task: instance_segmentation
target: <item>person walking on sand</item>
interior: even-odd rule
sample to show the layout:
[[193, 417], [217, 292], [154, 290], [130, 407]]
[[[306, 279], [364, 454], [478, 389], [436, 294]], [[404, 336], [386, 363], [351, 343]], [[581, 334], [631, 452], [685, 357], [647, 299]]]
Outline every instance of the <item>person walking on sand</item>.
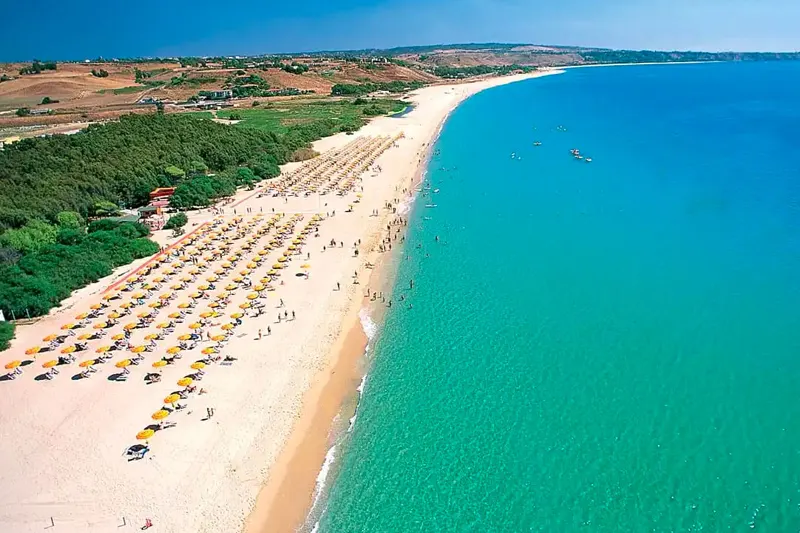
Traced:
[[269, 326], [267, 326], [267, 335], [270, 336], [271, 334], [271, 327]]
[[295, 320], [296, 316], [295, 311], [292, 311], [292, 320]]
[[261, 340], [262, 338], [262, 331], [260, 328], [258, 331], [258, 339]]
[[410, 281], [410, 289], [413, 289], [414, 287], [414, 281], [412, 278]]
[[284, 307], [284, 303], [283, 299], [280, 299], [279, 307], [281, 308]]

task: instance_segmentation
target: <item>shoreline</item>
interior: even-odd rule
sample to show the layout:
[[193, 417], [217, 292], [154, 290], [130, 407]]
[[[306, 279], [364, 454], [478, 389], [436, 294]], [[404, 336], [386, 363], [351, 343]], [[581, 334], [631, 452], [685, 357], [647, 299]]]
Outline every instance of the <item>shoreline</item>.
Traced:
[[[316, 480], [339, 423], [347, 425], [341, 410], [351, 408], [364, 370], [366, 337], [358, 321], [368, 283], [378, 289], [395, 269], [394, 252], [377, 252], [388, 225], [412, 201], [400, 189], [422, 176], [432, 144], [449, 113], [468, 97], [486, 88], [561, 72], [557, 71], [430, 87], [409, 94], [416, 107], [403, 117], [378, 117], [352, 135], [338, 134], [313, 143], [321, 157], [283, 166], [284, 177], [260, 187], [261, 191], [240, 191], [218, 211], [205, 209], [190, 213], [188, 227], [207, 237], [188, 247], [191, 255], [203, 255], [202, 268], [211, 270], [227, 294], [222, 303], [194, 295], [212, 276], [185, 276], [194, 268], [186, 260], [160, 265], [135, 286], [165, 282], [170, 292], [155, 286], [140, 297], [105, 290], [143, 272], [154, 257], [142, 259], [73, 294], [60, 307], [31, 325], [20, 327], [6, 357], [23, 361], [21, 370], [1, 383], [6, 403], [17, 407], [0, 411], [0, 421], [10, 437], [0, 443], [6, 490], [0, 490], [0, 526], [9, 531], [33, 533], [54, 522], [60, 531], [137, 531], [148, 519], [165, 533], [236, 531], [292, 531], [305, 520], [315, 493]], [[43, 350], [40, 360], [24, 352], [66, 329], [75, 329], [87, 342], [68, 349], [79, 353], [75, 361], [61, 362], [53, 352], [75, 341]], [[236, 284], [250, 273], [258, 281], [283, 260], [284, 274], [254, 295]], [[189, 377], [203, 381], [193, 391], [183, 390], [185, 407], [164, 412], [164, 401]], [[199, 317], [220, 344], [213, 346], [207, 337], [178, 347]], [[258, 299], [265, 314], [248, 313], [239, 324], [223, 324], [251, 300]], [[218, 253], [229, 247], [253, 259], [242, 272]], [[310, 229], [316, 219], [316, 229], [301, 239], [295, 252], [281, 251], [276, 235], [295, 240]], [[146, 457], [130, 458], [127, 454], [149, 428]], [[280, 196], [267, 190], [298, 177], [297, 193]], [[139, 306], [131, 317], [105, 325], [104, 314]], [[348, 185], [335, 194], [305, 194], [314, 186]], [[177, 242], [167, 231], [158, 231], [153, 239], [167, 247]], [[130, 345], [111, 346], [112, 340], [130, 327]], [[142, 364], [123, 372], [130, 353], [142, 353]], [[378, 321], [382, 306], [368, 303], [373, 318]], [[342, 168], [357, 164], [358, 172], [346, 178]], [[130, 321], [154, 313], [155, 323]], [[198, 375], [193, 363], [205, 361], [206, 371]], [[279, 499], [274, 513], [269, 485]], [[46, 370], [54, 366], [60, 366], [59, 376]], [[88, 317], [90, 309], [100, 309], [99, 316]], [[166, 358], [180, 351], [184, 360]], [[91, 374], [81, 369], [97, 364]], [[217, 334], [235, 328], [235, 334]]]
[[712, 64], [723, 63], [723, 61], [673, 61], [669, 62], [652, 62], [630, 63], [601, 63], [578, 65], [556, 67], [560, 70], [587, 68], [610, 67], [637, 66], [677, 65], [681, 65]]
[[[330, 352], [328, 368], [320, 372], [303, 398], [300, 415], [258, 495], [254, 508], [245, 521], [244, 533], [291, 533], [309, 526], [308, 521], [317, 497], [318, 480], [323, 475], [329, 456], [348, 434], [347, 430], [336, 432], [334, 426], [337, 417], [350, 418], [356, 414], [359, 396], [358, 388], [368, 372], [367, 351], [372, 342], [363, 329], [358, 314], [365, 312], [381, 327], [387, 308], [373, 304], [362, 294], [363, 298], [354, 300], [344, 320], [337, 340]], [[417, 159], [410, 170], [401, 180], [397, 187], [409, 189], [410, 195], [402, 201], [407, 203], [407, 210], [401, 215], [407, 218], [414, 208], [417, 197], [413, 190], [422, 180], [437, 140], [447, 119], [456, 108], [470, 97], [484, 90], [509, 83], [562, 73], [559, 68], [534, 74], [495, 78], [469, 84], [457, 84], [436, 87], [438, 91], [469, 88], [434, 121], [435, 125], [420, 142]], [[371, 236], [372, 247], [367, 259], [374, 264], [367, 287], [376, 287], [384, 293], [389, 292], [395, 281], [403, 249], [400, 245], [391, 252], [381, 254], [375, 250], [380, 233]], [[388, 116], [388, 120], [413, 119], [421, 104], [415, 101], [411, 110], [402, 117]], [[383, 218], [384, 223], [395, 215], [387, 214]], [[411, 93], [416, 97], [424, 89]], [[332, 482], [329, 476], [324, 482]]]

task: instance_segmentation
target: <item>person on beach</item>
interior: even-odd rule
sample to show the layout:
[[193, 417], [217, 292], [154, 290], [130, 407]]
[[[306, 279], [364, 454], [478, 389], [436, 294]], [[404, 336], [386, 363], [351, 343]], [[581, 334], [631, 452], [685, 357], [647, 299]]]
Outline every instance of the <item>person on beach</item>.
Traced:
[[271, 335], [271, 327], [269, 326], [267, 326], [267, 334], [268, 336]]
[[296, 316], [295, 311], [292, 311], [292, 320], [295, 320]]
[[262, 338], [262, 331], [260, 328], [258, 331], [258, 339], [261, 340]]

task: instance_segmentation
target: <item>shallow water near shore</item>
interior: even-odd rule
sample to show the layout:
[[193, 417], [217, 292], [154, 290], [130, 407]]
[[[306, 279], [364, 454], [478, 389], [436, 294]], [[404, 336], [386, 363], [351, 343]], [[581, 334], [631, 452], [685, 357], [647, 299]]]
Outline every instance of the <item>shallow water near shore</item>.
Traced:
[[[351, 432], [338, 446], [317, 530], [323, 533], [437, 531], [796, 531], [800, 526], [800, 404], [796, 401], [800, 362], [800, 159], [794, 155], [800, 138], [800, 104], [794, 92], [800, 81], [800, 63], [757, 63], [584, 69], [488, 90], [464, 102], [446, 122], [427, 172], [432, 187], [413, 206], [404, 259], [400, 263], [391, 307], [370, 354], [369, 375]], [[589, 164], [570, 155], [572, 147], [594, 160]]]

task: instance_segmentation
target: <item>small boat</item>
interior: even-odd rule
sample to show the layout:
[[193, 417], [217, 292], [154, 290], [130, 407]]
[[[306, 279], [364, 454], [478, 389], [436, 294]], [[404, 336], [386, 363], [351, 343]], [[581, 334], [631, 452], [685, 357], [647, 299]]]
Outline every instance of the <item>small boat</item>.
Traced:
[[590, 163], [592, 162], [592, 159], [587, 157], [586, 159], [585, 157], [585, 162]]
[[515, 151], [514, 153], [513, 151], [510, 157], [512, 158], [512, 159], [516, 157]]
[[581, 155], [577, 155], [577, 154], [573, 157], [578, 160], [582, 160], [583, 158], [583, 156]]
[[533, 143], [534, 146], [538, 146], [537, 147], [542, 145], [542, 143], [543, 142], [537, 141]]
[[577, 149], [570, 149], [570, 153], [575, 156], [579, 155], [580, 153], [581, 152]]
[[437, 193], [441, 190], [437, 188], [438, 189], [434, 189], [433, 192], [433, 193]]
[[433, 208], [437, 207], [437, 204], [426, 204], [425, 207], [428, 208]]

